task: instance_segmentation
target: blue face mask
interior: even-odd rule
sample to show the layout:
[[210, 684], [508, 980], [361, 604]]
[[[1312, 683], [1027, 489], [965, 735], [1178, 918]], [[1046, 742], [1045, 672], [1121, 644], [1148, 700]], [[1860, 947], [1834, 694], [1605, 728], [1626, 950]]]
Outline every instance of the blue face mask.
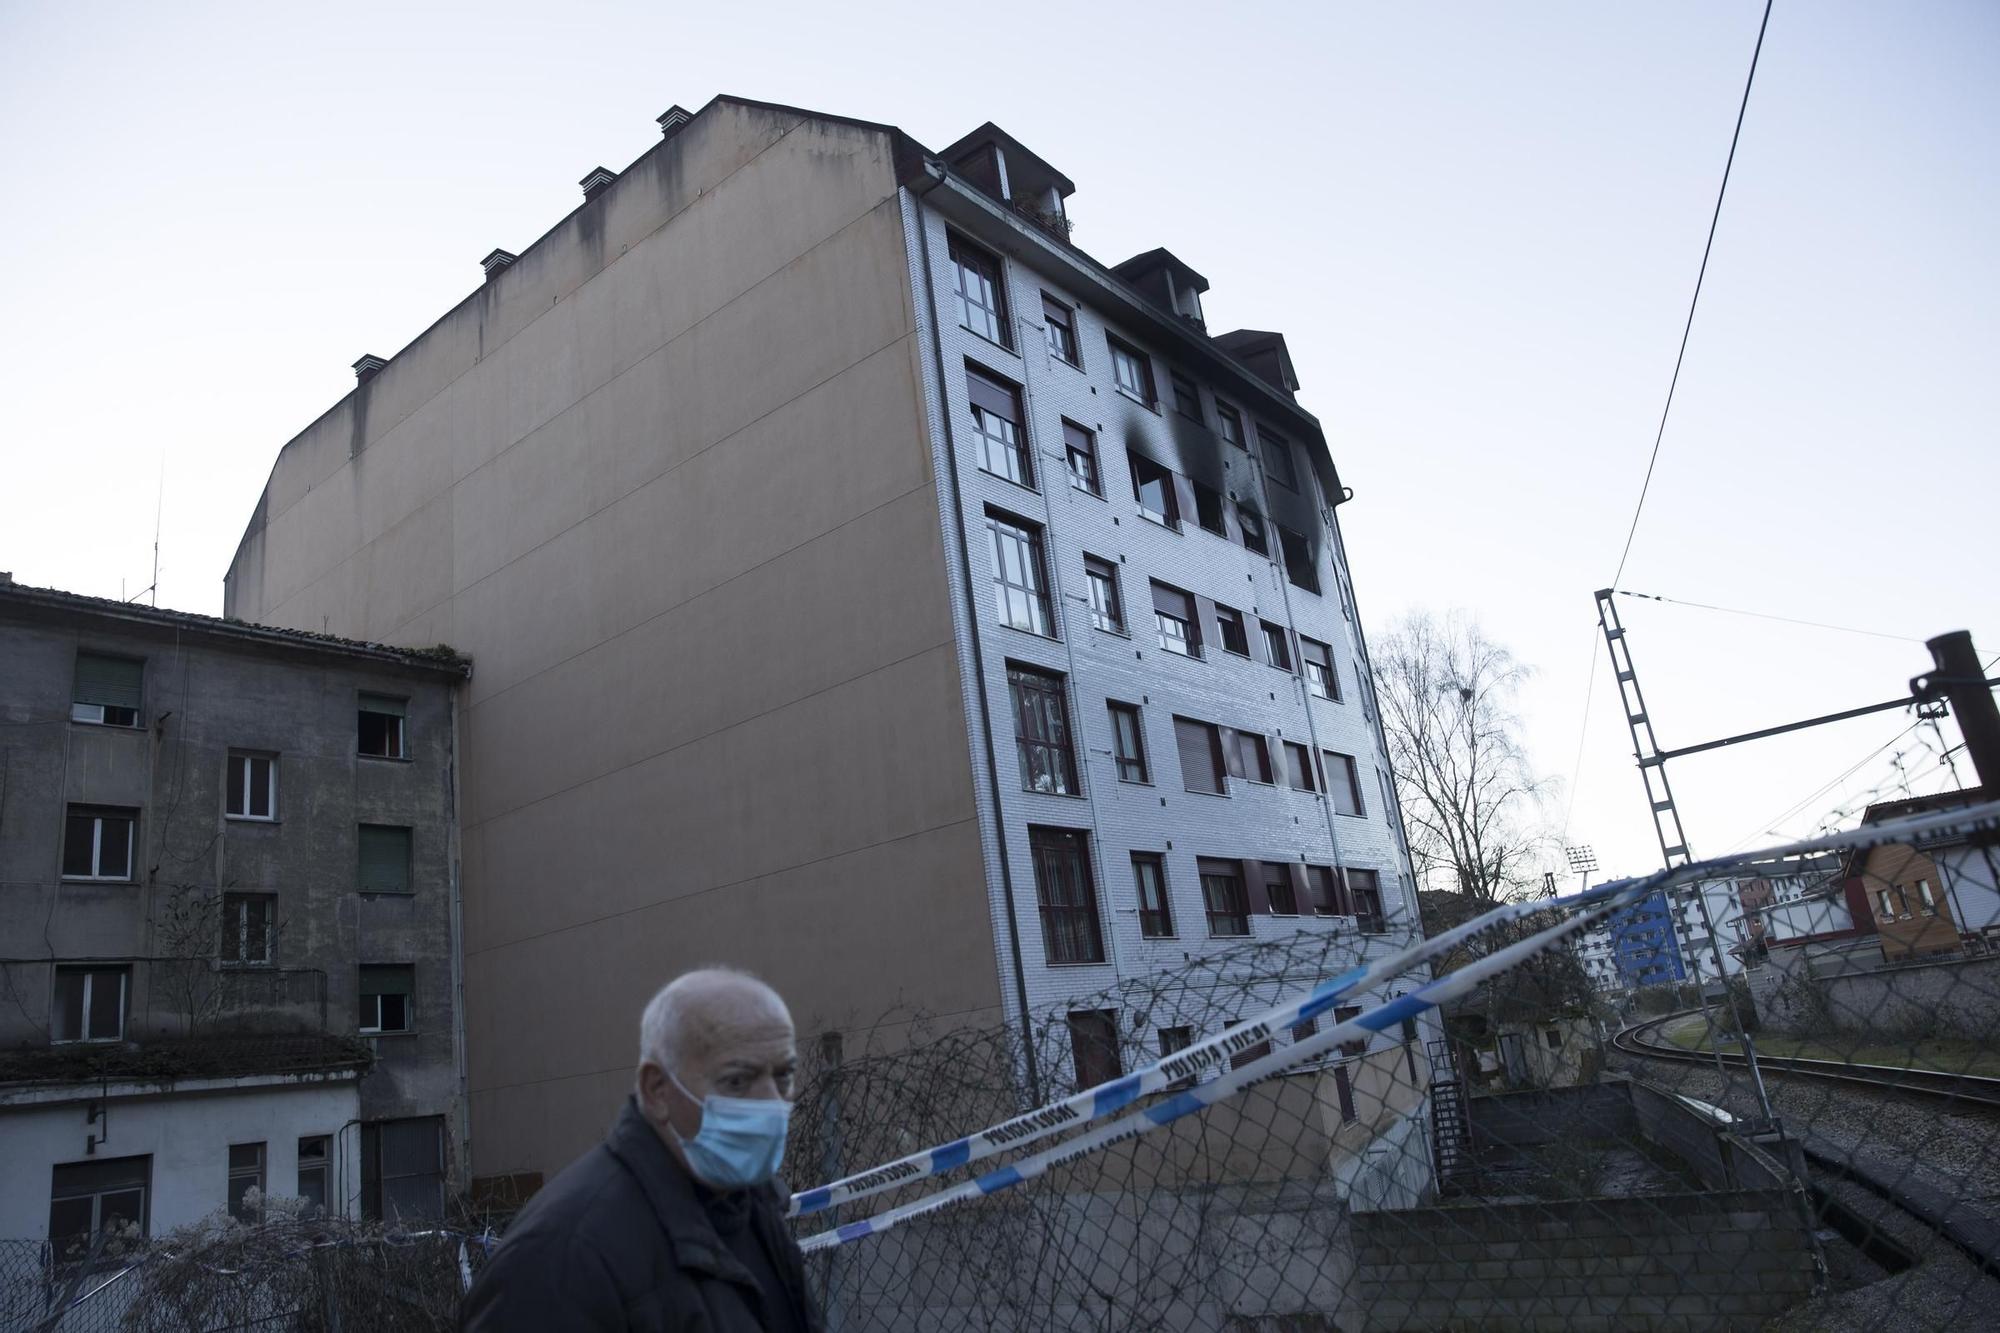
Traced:
[[739, 1098], [712, 1093], [698, 1100], [670, 1070], [669, 1079], [691, 1100], [701, 1101], [703, 1123], [692, 1140], [674, 1132], [693, 1174], [705, 1184], [725, 1190], [762, 1186], [774, 1177], [784, 1154], [791, 1104], [783, 1099]]

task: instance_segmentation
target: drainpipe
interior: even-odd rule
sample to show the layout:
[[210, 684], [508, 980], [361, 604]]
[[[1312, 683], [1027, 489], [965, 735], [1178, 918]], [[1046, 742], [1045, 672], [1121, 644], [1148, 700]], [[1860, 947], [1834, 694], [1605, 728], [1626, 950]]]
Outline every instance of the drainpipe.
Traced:
[[449, 843], [450, 883], [450, 954], [453, 994], [452, 1028], [457, 1089], [458, 1161], [465, 1190], [471, 1190], [469, 1075], [465, 1023], [461, 830], [462, 826], [462, 787], [459, 770], [462, 759], [463, 712], [462, 699], [469, 675], [450, 687], [451, 729], [449, 759], [445, 769], [451, 824]]
[[1013, 882], [1007, 853], [991, 712], [986, 690], [977, 609], [973, 596], [968, 544], [964, 531], [964, 507], [958, 475], [956, 446], [949, 407], [945, 399], [945, 361], [938, 327], [924, 197], [947, 179], [942, 167], [926, 159], [923, 179], [907, 186], [914, 203], [923, 280], [924, 316], [930, 327], [930, 348], [938, 394], [945, 449], [945, 467], [953, 511], [963, 608], [967, 618], [978, 711], [978, 726], [989, 787], [992, 817], [996, 838], [1012, 971], [1018, 1008], [1030, 1105], [1040, 1105], [1041, 1095]]

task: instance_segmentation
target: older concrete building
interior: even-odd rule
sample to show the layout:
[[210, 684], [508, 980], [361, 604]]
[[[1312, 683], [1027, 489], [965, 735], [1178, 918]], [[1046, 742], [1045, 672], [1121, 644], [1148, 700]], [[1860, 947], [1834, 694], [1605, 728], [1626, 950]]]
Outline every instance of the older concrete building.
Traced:
[[49, 1238], [65, 1249], [118, 1224], [156, 1235], [224, 1208], [247, 1214], [246, 1195], [295, 1196], [345, 1216], [438, 1216], [464, 1158], [457, 935], [456, 688], [468, 668], [450, 651], [387, 648], [12, 585], [0, 576], [0, 987], [0, 1238]]
[[[1205, 331], [1202, 275], [1163, 249], [1108, 267], [1070, 244], [1065, 176], [990, 123], [937, 153], [894, 128], [727, 97], [662, 117], [663, 141], [621, 173], [592, 171], [580, 207], [522, 254], [489, 254], [486, 282], [394, 358], [363, 358], [354, 391], [283, 448], [227, 578], [229, 615], [407, 645], [451, 641], [480, 662], [466, 704], [467, 1011], [477, 1172], [551, 1171], [599, 1134], [630, 1082], [633, 1019], [651, 988], [680, 967], [717, 958], [759, 968], [790, 997], [803, 1030], [897, 1027], [918, 1012], [955, 1022], [1022, 1022], [1219, 948], [1302, 930], [1344, 933], [1360, 954], [1402, 942], [1415, 918], [1336, 507], [1349, 498], [1278, 333]], [[1077, 1067], [1043, 1073], [1085, 1079], [1188, 1037], [1091, 1006], [1075, 1013]]]

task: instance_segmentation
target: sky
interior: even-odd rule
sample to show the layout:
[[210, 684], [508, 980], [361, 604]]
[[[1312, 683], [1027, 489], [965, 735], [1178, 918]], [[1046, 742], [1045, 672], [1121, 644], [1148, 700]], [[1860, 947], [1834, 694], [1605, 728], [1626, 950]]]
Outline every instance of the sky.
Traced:
[[[1208, 327], [1280, 329], [1353, 499], [1340, 510], [1364, 619], [1376, 636], [1410, 610], [1465, 613], [1534, 670], [1517, 703], [1530, 757], [1552, 785], [1540, 818], [1619, 874], [1654, 869], [1659, 853], [1597, 631], [1592, 592], [1613, 580], [1661, 413], [1761, 14], [1753, 0], [1657, 3], [1077, 5], [996, 11], [922, 4], [465, 4], [0, 3], [0, 249], [10, 269], [0, 307], [0, 566], [22, 582], [114, 597], [148, 588], [159, 534], [159, 605], [219, 614], [223, 575], [279, 447], [351, 388], [356, 357], [393, 354], [477, 285], [489, 249], [523, 249], [574, 206], [589, 168], [622, 168], [657, 140], [656, 114], [725, 92], [891, 123], [936, 148], [991, 118], [1076, 180], [1074, 241], [1106, 263], [1164, 245], [1209, 277]], [[1619, 602], [1660, 743], [1670, 747], [1895, 697], [1930, 663], [1922, 639], [1955, 628], [2000, 655], [2000, 583], [1991, 575], [2000, 411], [2000, 5], [1780, 0], [1774, 10], [1680, 383], [1621, 587], [1676, 600]], [[1959, 739], [1893, 712], [1677, 762], [1670, 768], [1691, 845], [1705, 855], [1804, 835], [1870, 796], [1954, 786], [1937, 753]]]

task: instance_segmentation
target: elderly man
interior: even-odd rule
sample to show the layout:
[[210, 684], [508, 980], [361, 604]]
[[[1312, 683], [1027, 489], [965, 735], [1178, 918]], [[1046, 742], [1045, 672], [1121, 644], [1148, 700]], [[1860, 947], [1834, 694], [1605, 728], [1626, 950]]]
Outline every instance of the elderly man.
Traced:
[[770, 987], [743, 972], [716, 968], [687, 973], [661, 989], [644, 1011], [636, 1088], [605, 1141], [563, 1170], [522, 1210], [463, 1303], [460, 1328], [480, 1333], [555, 1330], [700, 1330], [717, 1333], [757, 1330], [814, 1333], [823, 1327], [805, 1287], [802, 1257], [784, 1225], [774, 1176], [783, 1154], [796, 1060], [793, 1025], [785, 1004]]

